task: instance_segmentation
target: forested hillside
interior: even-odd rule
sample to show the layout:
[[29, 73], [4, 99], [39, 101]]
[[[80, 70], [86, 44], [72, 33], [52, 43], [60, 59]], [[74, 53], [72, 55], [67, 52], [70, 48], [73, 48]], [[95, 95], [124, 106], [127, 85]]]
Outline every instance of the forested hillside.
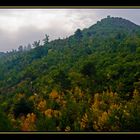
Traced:
[[21, 46], [16, 50], [5, 53], [0, 53], [0, 115], [0, 130], [3, 131], [140, 131], [140, 27], [132, 22], [122, 18], [108, 16], [90, 27], [82, 30], [77, 29], [74, 34], [67, 38], [49, 41], [49, 36], [46, 34], [42, 45], [39, 41], [35, 41], [32, 46], [28, 46], [25, 48]]

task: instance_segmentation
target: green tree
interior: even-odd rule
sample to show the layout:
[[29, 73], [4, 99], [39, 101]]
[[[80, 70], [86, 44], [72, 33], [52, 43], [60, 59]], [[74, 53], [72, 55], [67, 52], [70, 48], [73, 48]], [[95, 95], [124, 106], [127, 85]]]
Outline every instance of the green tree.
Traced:
[[14, 129], [12, 126], [11, 122], [10, 121], [4, 112], [0, 109], [0, 131], [13, 131]]
[[27, 115], [28, 113], [32, 113], [33, 111], [33, 103], [29, 101], [24, 97], [22, 97], [14, 106], [13, 112], [16, 119], [19, 115]]
[[45, 35], [45, 38], [43, 39], [44, 45], [47, 45], [49, 41], [49, 37], [46, 33]]
[[79, 29], [78, 28], [75, 32], [75, 36], [78, 41], [80, 41], [82, 39], [83, 35], [81, 30]]
[[40, 45], [40, 40], [38, 41], [34, 41], [34, 43], [32, 44], [34, 48], [41, 46]]

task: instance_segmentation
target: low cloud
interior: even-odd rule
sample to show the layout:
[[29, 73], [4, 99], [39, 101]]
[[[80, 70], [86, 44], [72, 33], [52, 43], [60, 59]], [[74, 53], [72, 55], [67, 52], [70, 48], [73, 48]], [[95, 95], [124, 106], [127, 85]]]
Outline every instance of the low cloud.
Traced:
[[61, 38], [65, 38], [66, 36], [70, 36], [71, 32], [70, 32], [66, 30], [60, 26], [57, 26], [55, 29], [53, 25], [48, 28], [40, 29], [36, 28], [38, 27], [32, 26], [26, 26], [22, 27], [18, 30], [14, 32], [8, 32], [4, 30], [0, 29], [0, 51], [8, 51], [13, 49], [17, 49], [20, 45], [26, 46], [30, 43], [31, 45], [34, 41], [38, 41], [38, 40], [42, 41], [44, 39], [45, 35], [45, 34], [49, 35], [49, 39], [52, 40], [56, 39], [60, 37]]

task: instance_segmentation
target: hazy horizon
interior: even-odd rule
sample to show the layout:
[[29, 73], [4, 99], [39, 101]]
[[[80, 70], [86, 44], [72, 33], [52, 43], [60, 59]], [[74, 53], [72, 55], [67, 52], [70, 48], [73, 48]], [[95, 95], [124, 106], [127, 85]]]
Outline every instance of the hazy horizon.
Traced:
[[17, 49], [20, 45], [25, 46], [26, 46], [30, 43], [31, 45], [34, 41], [38, 41], [39, 39], [41, 42], [47, 33], [49, 36], [50, 40], [52, 40], [60, 38], [65, 38], [73, 34], [77, 28], [78, 28], [82, 29], [87, 28], [94, 24], [98, 21], [108, 16], [109, 15], [112, 17], [121, 17], [131, 21], [132, 22], [138, 25], [140, 25], [140, 21], [139, 17], [140, 9], [0, 9], [0, 52], [3, 52], [10, 51], [13, 49]]

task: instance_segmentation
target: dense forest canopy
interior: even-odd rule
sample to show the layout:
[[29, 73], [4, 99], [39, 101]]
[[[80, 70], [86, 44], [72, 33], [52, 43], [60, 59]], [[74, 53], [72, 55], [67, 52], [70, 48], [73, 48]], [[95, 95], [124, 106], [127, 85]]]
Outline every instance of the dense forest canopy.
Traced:
[[19, 46], [18, 50], [13, 50], [6, 53], [0, 53], [0, 98], [1, 118], [0, 123], [3, 119], [6, 123], [1, 125], [0, 130], [7, 131], [15, 130], [16, 131], [140, 131], [140, 60], [140, 26], [137, 25], [128, 20], [121, 18], [108, 16], [90, 27], [82, 30], [81, 29], [77, 29], [74, 34], [67, 38], [49, 41], [49, 36], [46, 34], [42, 44], [40, 44], [40, 40], [26, 46]]

